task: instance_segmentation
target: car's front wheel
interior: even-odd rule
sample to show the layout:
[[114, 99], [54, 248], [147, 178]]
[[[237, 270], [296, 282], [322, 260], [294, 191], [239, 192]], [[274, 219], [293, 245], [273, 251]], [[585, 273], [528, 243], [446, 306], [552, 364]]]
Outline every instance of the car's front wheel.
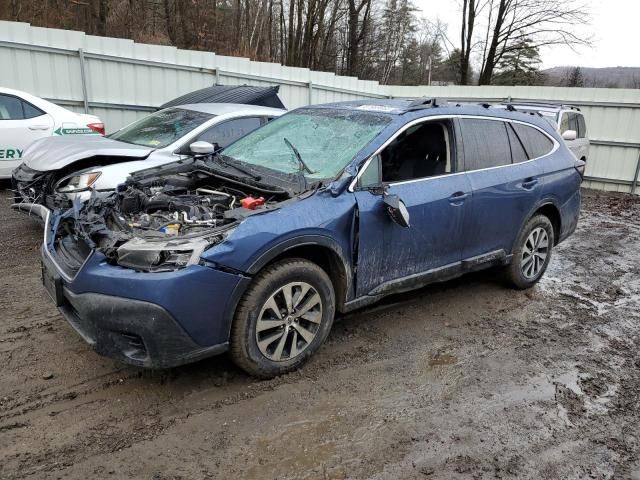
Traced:
[[325, 271], [317, 265], [304, 259], [287, 259], [275, 263], [258, 274], [248, 289], [237, 308], [231, 333], [231, 354], [236, 364], [250, 374], [262, 378], [268, 378], [297, 369], [319, 348], [326, 338], [331, 328], [335, 311], [335, 294], [331, 281]]
[[538, 282], [546, 270], [550, 261], [554, 242], [554, 229], [549, 219], [543, 215], [536, 215], [527, 222], [520, 233], [513, 250], [513, 257], [510, 265], [506, 266], [506, 275], [509, 282], [518, 289], [530, 288]]

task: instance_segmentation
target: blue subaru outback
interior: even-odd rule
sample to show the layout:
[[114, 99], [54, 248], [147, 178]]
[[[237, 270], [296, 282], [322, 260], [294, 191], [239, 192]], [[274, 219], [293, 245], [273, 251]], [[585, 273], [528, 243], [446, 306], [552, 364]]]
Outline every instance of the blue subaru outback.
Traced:
[[375, 302], [383, 297], [489, 267], [500, 267], [514, 288], [530, 288], [541, 278], [551, 259], [552, 248], [575, 231], [581, 202], [580, 187], [585, 163], [576, 159], [550, 124], [536, 114], [476, 105], [461, 105], [422, 99], [349, 102], [305, 107], [286, 114], [219, 151], [202, 142], [192, 145], [193, 154], [171, 164], [137, 172], [113, 194], [94, 193], [89, 201], [65, 212], [39, 209], [46, 222], [42, 259], [42, 282], [67, 321], [99, 353], [134, 365], [157, 368], [170, 367], [227, 351], [241, 368], [258, 377], [271, 377], [297, 368], [320, 347], [327, 337], [337, 312], [347, 312]]

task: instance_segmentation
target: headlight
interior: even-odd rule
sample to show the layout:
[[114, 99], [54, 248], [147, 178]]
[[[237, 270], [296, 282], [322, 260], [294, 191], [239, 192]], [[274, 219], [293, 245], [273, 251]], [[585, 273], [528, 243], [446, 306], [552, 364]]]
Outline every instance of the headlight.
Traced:
[[101, 175], [101, 172], [90, 172], [84, 173], [74, 174], [64, 178], [55, 186], [55, 191], [59, 193], [74, 193], [88, 190], [98, 179]]
[[189, 239], [175, 239], [160, 241], [149, 241], [139, 238], [133, 238], [118, 248], [117, 253], [117, 263], [121, 266], [145, 272], [162, 272], [175, 270], [199, 263], [200, 257], [204, 250], [211, 245], [221, 242], [232, 233], [234, 229], [230, 229], [211, 239], [206, 239], [202, 237]]
[[176, 239], [165, 241], [148, 241], [135, 237], [119, 247], [117, 251], [117, 263], [122, 266], [142, 271], [170, 271], [198, 263], [200, 255], [210, 243], [202, 238], [180, 240]]

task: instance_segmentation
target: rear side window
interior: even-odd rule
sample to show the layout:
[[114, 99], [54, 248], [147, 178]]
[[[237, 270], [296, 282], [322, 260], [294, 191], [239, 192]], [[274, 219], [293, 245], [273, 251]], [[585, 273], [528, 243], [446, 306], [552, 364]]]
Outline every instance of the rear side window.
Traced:
[[532, 127], [518, 123], [512, 123], [514, 129], [522, 143], [530, 159], [538, 158], [550, 153], [553, 148], [553, 142], [544, 134], [540, 131]]
[[586, 138], [587, 136], [587, 132], [585, 120], [583, 115], [579, 114], [577, 114], [578, 128], [578, 132], [577, 130], [578, 136], [577, 134], [578, 138]]
[[0, 95], [0, 120], [22, 120], [36, 117], [44, 114], [44, 112], [29, 103], [24, 101], [17, 97], [9, 95]]
[[578, 136], [579, 132], [578, 115], [574, 113], [570, 113], [569, 112], [568, 117], [569, 130], [574, 130]]
[[507, 126], [508, 133], [511, 149], [512, 163], [518, 163], [526, 161], [529, 159], [525, 150], [520, 140], [514, 130], [512, 123]]
[[460, 122], [465, 154], [465, 170], [469, 171], [511, 164], [511, 152], [508, 134], [505, 122], [497, 120], [469, 119], [461, 119]]

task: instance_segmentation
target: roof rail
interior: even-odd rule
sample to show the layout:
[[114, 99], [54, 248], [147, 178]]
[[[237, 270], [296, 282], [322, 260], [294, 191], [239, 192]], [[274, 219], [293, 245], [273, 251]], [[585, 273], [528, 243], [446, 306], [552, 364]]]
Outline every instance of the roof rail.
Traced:
[[449, 105], [446, 99], [443, 99], [422, 97], [414, 100], [407, 106], [404, 112], [405, 113], [423, 109], [440, 107]]
[[520, 102], [516, 100], [511, 99], [508, 101], [502, 102], [503, 105], [512, 104], [518, 106], [545, 107], [568, 109], [577, 111], [581, 111], [579, 107], [570, 104], [556, 103], [547, 102], [539, 101], [524, 101]]

